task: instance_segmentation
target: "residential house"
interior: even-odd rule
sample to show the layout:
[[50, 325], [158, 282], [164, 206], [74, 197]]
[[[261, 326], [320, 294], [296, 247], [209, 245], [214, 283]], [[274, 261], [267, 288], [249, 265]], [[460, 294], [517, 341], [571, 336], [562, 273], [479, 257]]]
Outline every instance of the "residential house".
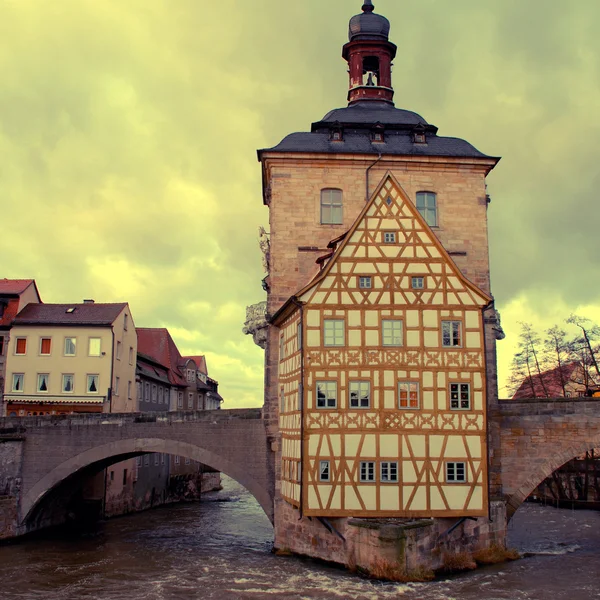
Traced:
[[5, 416], [3, 397], [5, 376], [6, 358], [9, 340], [10, 330], [14, 318], [28, 303], [40, 303], [41, 299], [34, 279], [0, 279], [0, 400], [2, 408], [1, 416]]
[[533, 372], [531, 377], [525, 377], [511, 399], [516, 400], [534, 398], [581, 397], [591, 394], [597, 387], [596, 382], [588, 370], [579, 361], [572, 361], [538, 374]]

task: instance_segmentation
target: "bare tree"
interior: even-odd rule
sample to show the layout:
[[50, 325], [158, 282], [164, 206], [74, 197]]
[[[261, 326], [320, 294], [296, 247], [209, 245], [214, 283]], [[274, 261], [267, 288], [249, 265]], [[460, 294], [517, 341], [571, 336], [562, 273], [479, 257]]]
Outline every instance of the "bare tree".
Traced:
[[598, 326], [591, 324], [590, 319], [573, 314], [566, 320], [567, 323], [572, 324], [580, 328], [582, 332], [582, 338], [574, 340], [576, 345], [582, 345], [585, 347], [587, 356], [589, 362], [594, 368], [599, 379], [600, 377], [600, 371], [596, 357], [597, 348], [594, 349], [591, 342], [599, 338], [600, 336], [600, 329]]
[[540, 362], [539, 350], [541, 344], [539, 335], [534, 331], [532, 326], [530, 323], [520, 322], [521, 330], [520, 337], [520, 346], [528, 349], [537, 377], [541, 385], [544, 397], [549, 397], [549, 395], [545, 381], [542, 375], [542, 368]]
[[571, 347], [567, 337], [567, 333], [556, 325], [546, 331], [546, 336], [543, 342], [546, 358], [546, 362], [550, 365], [554, 366], [558, 375], [557, 379], [561, 386], [563, 398], [567, 396], [566, 386], [568, 381], [565, 375], [564, 368], [569, 361]]

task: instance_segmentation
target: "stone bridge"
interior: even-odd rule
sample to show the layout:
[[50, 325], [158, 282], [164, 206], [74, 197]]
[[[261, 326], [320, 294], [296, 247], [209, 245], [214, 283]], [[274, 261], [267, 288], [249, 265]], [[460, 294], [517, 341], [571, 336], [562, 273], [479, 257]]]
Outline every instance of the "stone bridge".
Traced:
[[568, 461], [594, 448], [600, 448], [600, 398], [573, 398], [517, 400], [502, 400], [489, 411], [491, 471], [491, 497], [502, 497], [507, 505], [507, 514], [510, 519], [528, 495], [546, 478]]
[[273, 522], [274, 492], [274, 454], [271, 450], [260, 408], [195, 412], [107, 414], [100, 414], [0, 419], [0, 514], [0, 529], [11, 529], [9, 521], [15, 522], [17, 536], [40, 527], [38, 515], [41, 506], [55, 490], [72, 482], [81, 483], [81, 477], [97, 473], [111, 464], [148, 453], [164, 453], [178, 455], [199, 461], [235, 479], [255, 497], [269, 518]]

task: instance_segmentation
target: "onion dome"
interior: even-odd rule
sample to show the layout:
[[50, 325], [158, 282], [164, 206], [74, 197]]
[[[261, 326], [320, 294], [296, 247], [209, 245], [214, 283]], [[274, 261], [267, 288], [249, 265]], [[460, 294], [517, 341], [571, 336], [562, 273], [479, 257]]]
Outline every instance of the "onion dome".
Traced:
[[374, 13], [374, 7], [371, 0], [365, 0], [362, 9], [363, 13], [355, 16], [350, 20], [349, 29], [349, 41], [363, 40], [380, 39], [388, 40], [390, 29], [390, 22], [384, 17], [378, 14]]

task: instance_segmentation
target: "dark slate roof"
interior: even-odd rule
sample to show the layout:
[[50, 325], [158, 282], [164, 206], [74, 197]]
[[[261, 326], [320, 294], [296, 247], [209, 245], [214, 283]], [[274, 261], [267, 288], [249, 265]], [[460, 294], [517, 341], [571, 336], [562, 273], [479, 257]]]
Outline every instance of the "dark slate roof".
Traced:
[[[42, 304], [30, 303], [16, 316], [13, 322], [14, 325], [84, 325], [107, 326], [111, 325], [121, 312], [127, 307], [127, 303], [109, 304], [92, 303], [74, 304]], [[66, 312], [72, 308], [76, 309], [72, 312]]]
[[[258, 151], [259, 161], [264, 151], [273, 152], [292, 153], [296, 152], [338, 154], [355, 154], [433, 156], [467, 158], [484, 158], [499, 159], [482, 153], [466, 141], [459, 138], [437, 136], [437, 127], [428, 123], [421, 115], [410, 111], [396, 108], [388, 103], [376, 101], [364, 101], [348, 107], [332, 110], [320, 121], [312, 124], [311, 132], [299, 132], [288, 135], [276, 146]], [[383, 126], [385, 143], [375, 143], [371, 142], [371, 133], [376, 125]], [[339, 127], [343, 128], [343, 141], [331, 141], [331, 132]], [[426, 134], [426, 144], [414, 143], [413, 133], [417, 131]]]

